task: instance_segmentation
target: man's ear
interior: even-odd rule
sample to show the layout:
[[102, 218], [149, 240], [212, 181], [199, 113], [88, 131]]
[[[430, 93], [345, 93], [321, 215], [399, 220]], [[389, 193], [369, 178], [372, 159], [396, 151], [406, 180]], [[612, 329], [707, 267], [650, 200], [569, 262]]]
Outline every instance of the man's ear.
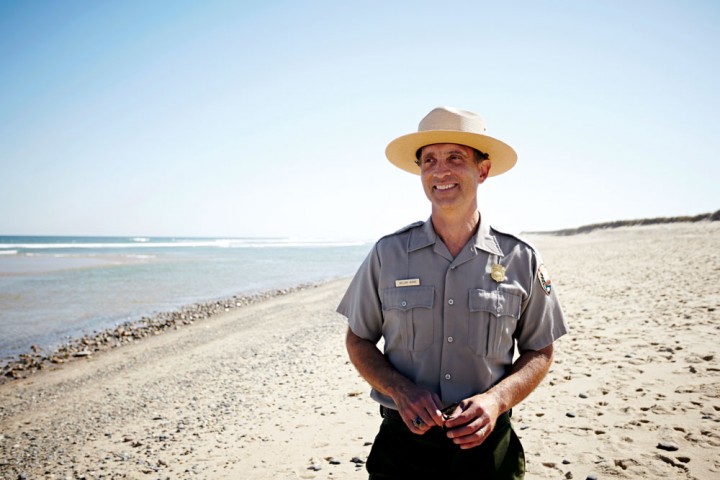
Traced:
[[485, 159], [478, 164], [478, 167], [480, 175], [478, 182], [478, 184], [483, 184], [489, 174], [491, 166], [491, 162], [489, 159]]

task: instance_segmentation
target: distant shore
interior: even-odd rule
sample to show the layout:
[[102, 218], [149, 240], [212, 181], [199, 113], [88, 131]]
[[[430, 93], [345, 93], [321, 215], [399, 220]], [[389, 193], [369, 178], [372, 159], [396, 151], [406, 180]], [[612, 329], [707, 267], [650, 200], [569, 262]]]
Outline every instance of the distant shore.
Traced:
[[544, 231], [524, 232], [528, 234], [540, 234], [564, 236], [591, 232], [595, 230], [633, 226], [639, 226], [665, 224], [672, 223], [692, 223], [706, 221], [720, 221], [720, 209], [712, 213], [707, 213], [691, 216], [660, 217], [643, 219], [629, 220], [623, 220], [585, 225], [580, 227], [550, 231]]

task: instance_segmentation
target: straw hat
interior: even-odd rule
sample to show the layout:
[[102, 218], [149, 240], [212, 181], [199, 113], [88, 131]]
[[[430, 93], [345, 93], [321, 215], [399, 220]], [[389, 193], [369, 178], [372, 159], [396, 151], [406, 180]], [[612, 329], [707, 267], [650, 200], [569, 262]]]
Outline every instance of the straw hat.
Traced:
[[394, 140], [386, 147], [386, 155], [390, 162], [402, 169], [411, 173], [420, 175], [420, 169], [416, 164], [418, 149], [428, 145], [442, 143], [450, 143], [464, 145], [481, 151], [488, 154], [491, 161], [489, 176], [499, 175], [507, 171], [514, 166], [517, 160], [517, 155], [513, 148], [501, 141], [484, 134], [486, 130], [485, 120], [477, 114], [464, 110], [448, 107], [437, 107], [423, 118], [418, 127], [418, 132], [405, 135]]

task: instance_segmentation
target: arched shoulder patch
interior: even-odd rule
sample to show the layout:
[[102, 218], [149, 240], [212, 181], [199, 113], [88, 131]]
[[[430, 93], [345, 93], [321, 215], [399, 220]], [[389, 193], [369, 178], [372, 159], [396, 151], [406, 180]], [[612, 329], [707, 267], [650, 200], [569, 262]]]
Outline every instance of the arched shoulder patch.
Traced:
[[537, 276], [543, 290], [546, 295], [550, 295], [552, 289], [551, 280], [550, 276], [544, 264], [541, 264], [538, 269]]

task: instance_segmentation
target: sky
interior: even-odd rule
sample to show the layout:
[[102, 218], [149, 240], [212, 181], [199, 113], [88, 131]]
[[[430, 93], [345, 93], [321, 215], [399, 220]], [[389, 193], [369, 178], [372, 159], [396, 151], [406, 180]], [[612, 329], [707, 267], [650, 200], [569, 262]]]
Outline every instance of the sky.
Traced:
[[430, 207], [417, 176], [400, 171], [385, 159], [385, 146], [396, 137], [416, 131], [419, 121], [436, 106], [452, 106], [477, 112], [487, 119], [488, 134], [509, 144], [519, 153], [516, 168], [479, 186], [479, 207], [484, 219], [510, 231], [546, 231], [608, 221], [705, 213], [720, 209], [720, 133], [720, 2], [710, 0], [504, 1], [183, 1], [5, 1], [0, 2], [0, 235], [98, 235], [121, 236], [280, 237], [296, 239], [371, 240], [429, 216]]

